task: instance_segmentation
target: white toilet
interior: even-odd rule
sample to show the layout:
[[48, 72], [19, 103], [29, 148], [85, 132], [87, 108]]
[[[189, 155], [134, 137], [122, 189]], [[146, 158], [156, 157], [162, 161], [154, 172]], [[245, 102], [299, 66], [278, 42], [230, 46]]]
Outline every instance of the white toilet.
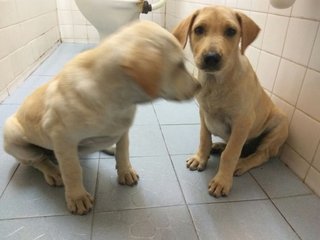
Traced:
[[[102, 39], [115, 31], [123, 25], [132, 21], [139, 19], [139, 16], [143, 9], [144, 1], [142, 0], [75, 0], [76, 3], [79, 9], [82, 13], [87, 19], [98, 31], [101, 39]], [[149, 10], [156, 9], [160, 7], [164, 4], [165, 0], [160, 0], [160, 2], [152, 5], [146, 4]]]

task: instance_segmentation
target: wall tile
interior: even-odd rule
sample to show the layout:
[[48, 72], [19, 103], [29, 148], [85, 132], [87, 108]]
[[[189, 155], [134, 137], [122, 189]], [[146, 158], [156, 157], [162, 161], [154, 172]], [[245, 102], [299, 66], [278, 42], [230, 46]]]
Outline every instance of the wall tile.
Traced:
[[20, 24], [22, 33], [23, 43], [26, 44], [49, 30], [58, 24], [56, 17], [56, 13], [52, 12], [48, 12], [50, 13], [47, 13], [23, 22]]
[[82, 14], [80, 11], [71, 11], [72, 19], [73, 24], [79, 25], [83, 25], [87, 24], [87, 20]]
[[318, 0], [296, 0], [293, 6], [292, 15], [294, 17], [299, 17], [311, 19], [320, 20], [320, 1]]
[[174, 16], [175, 14], [176, 4], [176, 0], [167, 0], [166, 5], [166, 18], [169, 15]]
[[241, 9], [250, 10], [251, 8], [251, 6], [252, 0], [238, 0], [237, 3], [237, 8]]
[[72, 25], [73, 23], [72, 12], [70, 11], [60, 10], [62, 11], [58, 11], [59, 24], [64, 25]]
[[251, 10], [253, 11], [264, 12], [268, 12], [269, 6], [269, 0], [253, 0], [252, 3]]
[[226, 0], [226, 4], [225, 2], [226, 6], [234, 8], [238, 7], [237, 6], [237, 0]]
[[151, 13], [149, 14], [141, 14], [140, 16], [140, 20], [145, 20], [152, 21], [152, 15], [154, 14]]
[[57, 2], [57, 9], [60, 10], [71, 10], [72, 8], [71, 0], [56, 0]]
[[273, 90], [276, 94], [290, 103], [290, 104], [295, 105], [297, 101], [302, 84], [303, 80], [306, 70], [306, 68], [300, 65], [294, 63], [290, 61], [283, 59], [282, 59], [280, 63], [279, 71], [278, 72], [275, 83], [274, 90]]
[[289, 104], [288, 103], [277, 96], [273, 94], [271, 97], [272, 100], [274, 104], [286, 114], [290, 123], [291, 120], [294, 112], [294, 106], [293, 106]]
[[320, 99], [320, 73], [312, 70], [308, 70], [302, 87], [300, 96], [298, 102], [297, 107], [319, 121], [320, 121], [320, 105], [319, 107]]
[[296, 151], [307, 161], [308, 161], [310, 164], [317, 148], [320, 138], [320, 123], [314, 120], [302, 112], [297, 109], [294, 113], [290, 126], [289, 131], [289, 136], [287, 141], [290, 146]]
[[158, 24], [159, 24], [159, 25], [164, 27], [165, 23], [165, 19], [164, 14], [160, 13], [153, 13], [152, 16], [152, 21]]
[[87, 25], [87, 30], [89, 42], [90, 40], [91, 42], [94, 41], [99, 42], [99, 38], [100, 39], [98, 31], [91, 25]]
[[185, 18], [191, 14], [196, 10], [205, 6], [205, 5], [197, 3], [186, 2], [178, 1], [176, 3], [176, 17], [180, 19], [180, 20]]
[[265, 27], [267, 19], [267, 14], [265, 13], [253, 12], [252, 11], [250, 16], [253, 21], [260, 27], [260, 31], [257, 37], [253, 43], [252, 42], [252, 46], [254, 46], [258, 48], [261, 48], [263, 40]]
[[0, 28], [6, 27], [10, 25], [14, 24], [18, 22], [18, 14], [16, 10], [16, 2], [11, 0], [9, 1], [0, 1], [0, 13], [1, 19], [0, 24]]
[[79, 9], [75, 1], [76, 0], [69, 0], [71, 3], [71, 10], [74, 10], [79, 11]]
[[56, 26], [52, 28], [45, 34], [47, 39], [47, 42], [50, 48], [52, 46], [60, 39], [60, 32], [58, 26]]
[[0, 59], [8, 55], [16, 49], [21, 46], [19, 39], [21, 38], [20, 33], [20, 29], [18, 24], [3, 28], [0, 28]]
[[180, 19], [177, 18], [169, 15], [166, 15], [166, 28], [168, 31], [172, 31], [176, 26], [180, 20]]
[[309, 64], [309, 68], [310, 67], [320, 72], [320, 40], [320, 29], [319, 27], [315, 43], [314, 44], [312, 52], [311, 57]]
[[246, 50], [245, 53], [245, 54], [248, 58], [254, 70], [258, 69], [257, 68], [258, 63], [260, 54], [261, 51], [258, 49], [254, 47], [249, 46]]
[[316, 35], [318, 24], [318, 22], [302, 19], [291, 18], [289, 25], [283, 53], [283, 56], [293, 61], [301, 64], [306, 66], [308, 63], [313, 45]]
[[283, 47], [285, 40], [286, 33], [289, 21], [289, 18], [284, 16], [280, 16], [274, 15], [269, 14], [267, 20], [265, 28], [264, 37], [262, 45], [262, 49], [277, 55], [281, 55], [283, 48]]
[[320, 196], [320, 172], [315, 169], [312, 167], [311, 167], [308, 172], [306, 177], [305, 182], [316, 194]]
[[20, 21], [22, 21], [39, 16], [46, 13], [50, 11], [55, 11], [57, 6], [56, 5], [56, 1], [52, 0], [48, 1], [38, 0], [27, 0], [29, 1], [21, 0], [16, 0], [16, 4], [18, 13], [20, 18]]
[[257, 75], [262, 86], [267, 89], [267, 90], [272, 91], [273, 86], [277, 72], [279, 64], [280, 58], [276, 56], [263, 51], [262, 51], [260, 55], [260, 56], [257, 69]]
[[13, 73], [11, 57], [13, 57], [10, 55], [4, 58], [0, 59], [0, 74], [1, 72], [0, 88], [1, 90], [5, 88], [9, 83], [9, 82], [13, 80]]
[[34, 59], [29, 56], [32, 56], [32, 49], [30, 44], [28, 44], [21, 48], [20, 48], [13, 53], [12, 56], [12, 64], [14, 77], [18, 76], [20, 74], [32, 64], [33, 60]]
[[286, 144], [285, 144], [282, 150], [281, 156], [280, 157], [285, 164], [296, 173], [299, 178], [303, 180], [305, 177], [309, 167], [309, 164], [297, 153], [289, 146]]
[[85, 25], [74, 25], [74, 38], [79, 39], [87, 39], [87, 29]]
[[74, 37], [73, 26], [74, 25], [60, 25], [61, 38], [64, 39], [72, 39]]

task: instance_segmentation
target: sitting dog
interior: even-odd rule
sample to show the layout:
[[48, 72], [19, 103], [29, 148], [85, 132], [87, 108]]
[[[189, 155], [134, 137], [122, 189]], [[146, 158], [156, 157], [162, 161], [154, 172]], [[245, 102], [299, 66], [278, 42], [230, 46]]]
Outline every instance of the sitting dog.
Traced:
[[[196, 98], [200, 106], [201, 129], [200, 134], [200, 145], [196, 154], [187, 160], [187, 167], [191, 170], [204, 170], [206, 166], [211, 150], [219, 150], [223, 149], [217, 174], [213, 177], [209, 184], [209, 193], [216, 197], [228, 195], [233, 183], [233, 175], [239, 176], [252, 168], [260, 165], [265, 162], [271, 157], [277, 155], [280, 147], [286, 140], [288, 133], [288, 119], [272, 102], [261, 86], [247, 58], [244, 54], [245, 50], [250, 43], [254, 41], [260, 30], [258, 26], [248, 17], [244, 14], [225, 7], [206, 7], [196, 11], [184, 20], [172, 31], [184, 48], [189, 38], [195, 63], [199, 71], [199, 81], [202, 87]], [[212, 145], [211, 134], [221, 137], [226, 143], [217, 143]], [[241, 154], [244, 149], [247, 153]], [[246, 151], [251, 148], [251, 152]]]
[[[122, 29], [108, 38], [95, 48], [81, 53], [63, 67], [60, 73], [50, 81], [36, 90], [32, 95], [27, 98], [17, 112], [6, 121], [4, 128], [4, 146], [6, 151], [22, 163], [30, 165], [41, 171], [49, 185], [64, 185], [67, 205], [71, 212], [77, 214], [85, 214], [92, 208], [93, 198], [86, 190], [83, 185], [82, 173], [78, 154], [84, 154], [106, 149], [116, 143], [116, 165], [119, 184], [134, 185], [138, 180], [138, 175], [132, 167], [129, 160], [128, 145], [128, 132], [133, 121], [136, 109], [136, 104], [148, 102], [161, 97], [166, 99], [179, 101], [192, 98], [201, 85], [185, 69], [183, 51], [178, 41], [170, 33], [154, 23], [145, 21], [134, 23]], [[52, 150], [57, 161], [58, 167], [49, 160], [48, 153]]]

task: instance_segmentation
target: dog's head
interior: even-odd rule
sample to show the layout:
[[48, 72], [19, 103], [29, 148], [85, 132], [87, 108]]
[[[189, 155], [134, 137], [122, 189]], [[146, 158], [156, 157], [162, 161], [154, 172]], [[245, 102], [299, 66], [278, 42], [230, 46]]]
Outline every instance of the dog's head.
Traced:
[[125, 73], [152, 99], [158, 98], [160, 97], [171, 100], [184, 100], [192, 98], [198, 89], [200, 88], [200, 84], [189, 74], [185, 66], [183, 51], [178, 41], [167, 31], [155, 23], [145, 21], [132, 24], [130, 31], [133, 32], [130, 45], [121, 64], [121, 66]]
[[249, 44], [253, 42], [260, 30], [258, 26], [247, 16], [244, 14], [225, 7], [207, 7], [198, 10], [184, 20], [173, 30], [173, 34], [184, 48], [189, 38], [191, 49], [193, 53], [195, 62], [198, 68], [210, 73], [224, 70], [234, 59], [239, 52], [239, 44], [241, 40], [240, 50], [242, 55]]

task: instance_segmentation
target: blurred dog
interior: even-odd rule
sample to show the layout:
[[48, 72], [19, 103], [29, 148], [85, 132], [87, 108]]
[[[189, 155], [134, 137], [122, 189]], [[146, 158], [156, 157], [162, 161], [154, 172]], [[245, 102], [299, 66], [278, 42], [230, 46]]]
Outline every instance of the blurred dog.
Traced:
[[[160, 97], [166, 99], [179, 101], [192, 98], [200, 86], [187, 71], [184, 64], [183, 50], [174, 36], [156, 24], [149, 22], [136, 22], [109, 37], [97, 47], [80, 54], [68, 63], [56, 77], [38, 89], [26, 99], [18, 111], [6, 121], [4, 128], [4, 145], [7, 152], [17, 158], [20, 162], [31, 165], [42, 172], [49, 185], [64, 185], [67, 205], [71, 212], [77, 214], [85, 214], [92, 208], [93, 198], [86, 190], [83, 185], [82, 172], [77, 153], [83, 154], [102, 150], [116, 143], [116, 164], [119, 184], [132, 185], [138, 182], [138, 175], [132, 167], [129, 160], [128, 145], [128, 132], [133, 120], [136, 109], [136, 104], [148, 102]], [[48, 150], [52, 150], [58, 162], [59, 168], [49, 160]]]
[[[203, 170], [206, 166], [211, 150], [223, 150], [221, 157], [218, 171], [209, 184], [209, 193], [216, 197], [227, 195], [232, 187], [233, 175], [240, 175], [252, 168], [258, 166], [266, 161], [271, 157], [277, 155], [280, 147], [286, 140], [288, 133], [288, 121], [286, 116], [274, 105], [261, 86], [247, 58], [244, 54], [246, 48], [256, 38], [260, 29], [251, 19], [244, 14], [225, 7], [207, 7], [196, 11], [180, 23], [172, 32], [184, 48], [189, 38], [195, 63], [199, 70], [199, 80], [202, 86], [201, 90], [196, 98], [200, 106], [201, 129], [200, 134], [200, 145], [196, 154], [187, 160], [187, 167], [192, 170]], [[226, 144], [219, 143], [212, 145], [211, 134], [218, 136], [225, 140]], [[241, 156], [242, 150], [248, 150], [253, 145], [250, 152]]]

